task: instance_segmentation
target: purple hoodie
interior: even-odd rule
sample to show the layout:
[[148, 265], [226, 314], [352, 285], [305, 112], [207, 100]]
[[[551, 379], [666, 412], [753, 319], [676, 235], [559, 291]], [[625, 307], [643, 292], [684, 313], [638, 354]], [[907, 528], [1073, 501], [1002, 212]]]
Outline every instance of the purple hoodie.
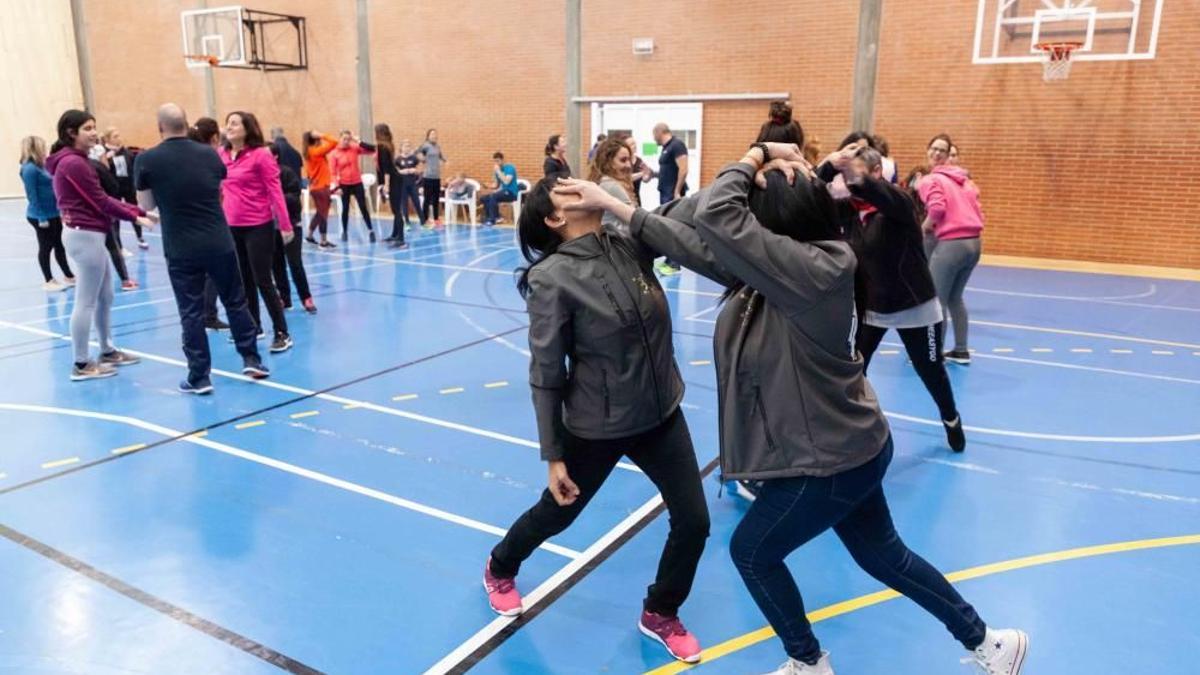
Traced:
[[99, 179], [84, 153], [73, 148], [62, 148], [47, 159], [46, 167], [53, 177], [53, 186], [64, 225], [71, 228], [108, 234], [114, 220], [121, 219], [132, 221], [146, 213], [138, 207], [109, 197], [102, 189]]
[[920, 196], [935, 227], [935, 233], [938, 240], [947, 240], [979, 237], [984, 225], [979, 196], [979, 190], [966, 171], [956, 166], [942, 165], [934, 168], [931, 173], [920, 181], [918, 188]]

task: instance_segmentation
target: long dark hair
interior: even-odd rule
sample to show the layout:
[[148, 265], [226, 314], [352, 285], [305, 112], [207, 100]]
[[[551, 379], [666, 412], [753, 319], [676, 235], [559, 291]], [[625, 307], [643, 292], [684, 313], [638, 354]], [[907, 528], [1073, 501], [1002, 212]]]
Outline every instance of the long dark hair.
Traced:
[[220, 127], [216, 120], [208, 117], [202, 117], [197, 119], [191, 128], [189, 129], [188, 136], [191, 140], [208, 145], [212, 145], [212, 138], [220, 136]]
[[[227, 124], [230, 118], [235, 115], [240, 116], [245, 132], [245, 138], [244, 143], [247, 148], [257, 148], [265, 146], [265, 142], [261, 127], [256, 117], [253, 113], [241, 111], [233, 111], [228, 114], [225, 119]], [[226, 138], [224, 146], [227, 150], [231, 149], [231, 142]]]
[[89, 112], [85, 110], [69, 109], [60, 116], [56, 127], [57, 137], [51, 148], [51, 155], [65, 147], [73, 147], [81, 127], [90, 121], [94, 121], [95, 117]]
[[375, 140], [376, 144], [385, 149], [390, 154], [394, 156], [395, 151], [392, 133], [389, 126], [385, 123], [379, 123], [374, 126]]
[[[748, 197], [748, 204], [751, 212], [762, 226], [776, 234], [789, 237], [797, 241], [804, 242], [842, 239], [841, 224], [842, 218], [837, 205], [824, 182], [817, 179], [809, 180], [797, 175], [794, 184], [789, 184], [782, 172], [773, 170], [766, 173], [766, 188], [752, 187]], [[745, 284], [738, 282], [726, 290], [722, 297], [723, 301], [741, 291]]]
[[561, 138], [561, 134], [555, 134], [550, 136], [544, 150], [546, 156], [552, 156]]
[[864, 131], [853, 131], [843, 138], [838, 148], [840, 150], [850, 144], [862, 140], [866, 140], [869, 147], [878, 150], [875, 138], [870, 134]]
[[805, 143], [804, 131], [799, 123], [793, 120], [792, 107], [787, 101], [774, 101], [770, 103], [769, 118], [762, 125], [755, 142], [770, 142], [793, 143], [802, 148]]
[[517, 269], [517, 288], [523, 298], [530, 293], [529, 276], [532, 269], [555, 252], [562, 242], [560, 235], [553, 230], [544, 221], [555, 213], [555, 207], [551, 198], [551, 192], [556, 185], [557, 177], [547, 177], [537, 182], [526, 194], [523, 200], [518, 226], [519, 247], [522, 255], [530, 264]]

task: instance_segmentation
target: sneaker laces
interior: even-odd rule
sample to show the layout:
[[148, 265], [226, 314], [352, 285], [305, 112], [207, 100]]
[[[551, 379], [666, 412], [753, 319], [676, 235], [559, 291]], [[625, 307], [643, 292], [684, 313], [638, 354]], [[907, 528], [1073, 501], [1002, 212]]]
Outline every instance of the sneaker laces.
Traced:
[[515, 578], [501, 578], [493, 576], [489, 574], [491, 587], [493, 592], [504, 594], [512, 591], [515, 586]]
[[668, 636], [679, 635], [686, 635], [687, 631], [678, 617], [662, 617], [665, 621], [659, 627], [657, 632], [664, 633]]
[[960, 664], [974, 666], [973, 670], [979, 675], [993, 675], [994, 671], [992, 670], [982, 662], [978, 656], [974, 655], [967, 657], [960, 658]]

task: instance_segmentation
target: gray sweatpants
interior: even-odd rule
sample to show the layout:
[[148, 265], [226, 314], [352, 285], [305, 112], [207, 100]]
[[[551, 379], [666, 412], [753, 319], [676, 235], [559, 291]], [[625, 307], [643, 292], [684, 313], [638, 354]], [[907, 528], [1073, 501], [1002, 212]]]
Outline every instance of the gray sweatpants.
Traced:
[[981, 238], [964, 239], [938, 240], [929, 261], [931, 274], [942, 306], [944, 315], [953, 324], [954, 350], [966, 350], [968, 346], [969, 318], [963, 295], [971, 274], [980, 260], [981, 250]]
[[76, 280], [74, 295], [74, 306], [70, 322], [70, 329], [75, 363], [89, 362], [89, 335], [91, 326], [94, 320], [99, 338], [102, 354], [114, 351], [111, 329], [111, 311], [114, 300], [113, 278], [110, 256], [105, 244], [107, 235], [97, 232], [65, 228], [63, 238], [66, 251], [74, 265]]

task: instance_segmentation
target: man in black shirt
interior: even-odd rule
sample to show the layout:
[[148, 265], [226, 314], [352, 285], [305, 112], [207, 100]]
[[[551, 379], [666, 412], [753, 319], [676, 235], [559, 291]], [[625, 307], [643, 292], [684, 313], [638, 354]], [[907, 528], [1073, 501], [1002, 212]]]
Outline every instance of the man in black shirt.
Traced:
[[267, 377], [269, 372], [263, 365], [256, 345], [257, 331], [248, 308], [232, 236], [221, 206], [220, 185], [226, 174], [225, 166], [212, 147], [187, 139], [188, 127], [184, 111], [177, 105], [168, 103], [159, 108], [157, 119], [163, 142], [139, 155], [135, 163], [134, 180], [140, 205], [147, 211], [157, 207], [160, 211], [162, 240], [170, 278], [182, 323], [184, 352], [188, 362], [188, 376], [178, 386], [184, 393], [207, 394], [213, 390], [210, 378], [211, 359], [205, 327], [204, 292], [206, 276], [211, 279], [226, 310], [235, 344], [244, 361], [243, 373], [257, 379]]
[[[659, 158], [658, 185], [660, 204], [666, 204], [685, 195], [687, 191], [688, 151], [684, 142], [673, 136], [667, 124], [659, 123], [653, 128], [653, 134], [656, 141], [662, 148]], [[657, 268], [661, 275], [670, 275], [679, 273], [681, 266], [668, 258]]]
[[278, 149], [279, 163], [283, 166], [290, 168], [297, 176], [303, 176], [303, 160], [300, 154], [290, 143], [284, 135], [284, 130], [280, 127], [275, 127], [271, 129], [272, 139], [272, 144]]

